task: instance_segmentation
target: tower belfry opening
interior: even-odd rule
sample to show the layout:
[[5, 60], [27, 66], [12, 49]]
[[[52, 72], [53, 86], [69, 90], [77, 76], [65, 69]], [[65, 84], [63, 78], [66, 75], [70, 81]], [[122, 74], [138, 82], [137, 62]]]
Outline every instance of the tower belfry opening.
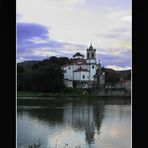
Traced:
[[86, 54], [87, 59], [96, 59], [96, 49], [93, 48], [92, 43], [91, 43], [89, 47], [86, 51], [87, 51], [87, 56]]

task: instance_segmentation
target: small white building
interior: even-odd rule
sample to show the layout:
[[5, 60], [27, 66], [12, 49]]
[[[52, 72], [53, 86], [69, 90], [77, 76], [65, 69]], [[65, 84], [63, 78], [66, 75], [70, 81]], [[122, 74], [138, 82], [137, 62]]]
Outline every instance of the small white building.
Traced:
[[[94, 77], [95, 77], [98, 66], [96, 62], [96, 48], [95, 50], [91, 44], [88, 49], [86, 51], [86, 59], [84, 59], [84, 56], [79, 53], [77, 53], [73, 56], [76, 57], [80, 57], [75, 59], [74, 59], [72, 63], [71, 64], [67, 64], [63, 66], [62, 65], [62, 69], [64, 74], [64, 83], [66, 87], [83, 88], [91, 88], [94, 81]], [[99, 65], [101, 66], [100, 63]]]

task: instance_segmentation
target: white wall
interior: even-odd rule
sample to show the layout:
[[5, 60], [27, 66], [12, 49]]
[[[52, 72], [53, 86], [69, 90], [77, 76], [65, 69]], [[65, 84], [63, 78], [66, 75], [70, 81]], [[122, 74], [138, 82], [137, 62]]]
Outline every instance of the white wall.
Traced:
[[[69, 66], [64, 67], [64, 71], [65, 69], [66, 71], [64, 74], [64, 79], [73, 80], [73, 79], [76, 80], [83, 80], [81, 81], [85, 80], [89, 80], [93, 81], [94, 79], [94, 77], [93, 77], [96, 73], [96, 64], [89, 64], [91, 65], [85, 64], [87, 65], [68, 65]], [[90, 72], [90, 75], [89, 73], [89, 72], [83, 72], [84, 71], [78, 72], [72, 72], [78, 69], [79, 68], [80, 68], [80, 66], [81, 66], [81, 68], [88, 69], [86, 70], [90, 71]], [[85, 79], [83, 79], [83, 75], [85, 75]], [[91, 67], [94, 66], [94, 69]], [[89, 79], [89, 74], [90, 76], [90, 77]], [[70, 70], [69, 68], [70, 66]]]
[[79, 72], [74, 72], [74, 80], [80, 80], [81, 73]]
[[[81, 81], [89, 81], [89, 72], [83, 72], [82, 70], [81, 75]], [[83, 78], [83, 76], [84, 74], [85, 78]]]
[[[94, 80], [94, 76], [96, 73], [96, 64], [91, 64], [90, 67], [90, 80], [94, 81], [92, 80]], [[94, 69], [91, 67], [94, 66]]]
[[96, 63], [96, 59], [86, 59], [86, 63]]
[[72, 80], [73, 78], [73, 69], [72, 65], [69, 65], [65, 67], [64, 68], [65, 71], [66, 69], [66, 73], [64, 75], [64, 79], [67, 79]]
[[[89, 79], [89, 72], [85, 72], [81, 71], [82, 72], [74, 72], [74, 80], [77, 80], [80, 81], [78, 80], [83, 81], [88, 81]], [[85, 77], [83, 79], [83, 74]]]

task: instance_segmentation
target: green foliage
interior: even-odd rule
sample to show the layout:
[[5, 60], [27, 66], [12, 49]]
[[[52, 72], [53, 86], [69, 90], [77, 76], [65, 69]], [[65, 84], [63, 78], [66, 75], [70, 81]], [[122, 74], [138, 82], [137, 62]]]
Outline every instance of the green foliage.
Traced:
[[37, 69], [41, 66], [43, 66], [43, 63], [40, 61], [38, 62], [31, 66], [33, 67], [30, 69], [34, 70]]
[[83, 57], [84, 59], [84, 55], [80, 54], [82, 53], [77, 52], [74, 56], [73, 54], [73, 58], [78, 57], [78, 58]]
[[24, 67], [21, 65], [17, 65], [17, 73], [19, 74], [24, 72]]
[[109, 83], [114, 84], [118, 82], [119, 82], [120, 78], [120, 75], [114, 71], [106, 71], [105, 78], [105, 83]]
[[131, 73], [128, 73], [127, 76], [127, 80], [131, 80]]
[[[63, 82], [63, 74], [61, 68], [62, 65], [68, 64], [77, 59], [70, 59], [66, 57], [57, 57], [53, 56], [48, 59], [45, 59], [41, 61], [27, 61], [20, 63], [17, 64], [17, 87], [18, 91], [30, 91], [49, 92], [58, 92], [76, 94], [82, 94], [82, 91], [77, 89], [77, 90], [69, 88], [65, 88]], [[112, 84], [116, 83], [120, 80], [121, 74], [126, 76], [126, 79], [131, 79], [131, 73], [130, 71], [120, 72], [117, 73], [116, 71], [109, 69], [105, 69], [104, 67], [106, 83], [112, 83]]]
[[20, 66], [22, 66], [24, 70], [24, 72], [29, 71], [33, 70], [32, 69], [32, 66], [37, 63], [41, 61], [25, 61], [21, 63], [17, 63], [17, 67]]
[[21, 89], [21, 81], [22, 75], [24, 72], [24, 67], [21, 65], [17, 65], [17, 85], [18, 89]]
[[62, 66], [66, 64], [72, 62], [66, 57], [59, 57], [58, 60], [60, 66]]
[[83, 94], [83, 90], [82, 89], [70, 88], [66, 88], [66, 87], [60, 92], [63, 93], [67, 94], [65, 93], [70, 94]]
[[45, 66], [47, 66], [51, 64], [57, 65], [61, 67], [62, 66], [70, 62], [70, 60], [66, 57], [60, 57], [58, 58], [54, 56], [50, 57], [49, 59], [45, 59], [42, 61], [40, 61], [36, 63], [32, 66], [32, 70], [37, 69], [40, 67]]
[[43, 60], [44, 61], [39, 61], [32, 65], [32, 66], [31, 70], [27, 70], [25, 71], [21, 70], [20, 65], [17, 74], [17, 89], [23, 91], [32, 91], [49, 92], [60, 92], [63, 88], [64, 87], [63, 80], [63, 74], [61, 68], [61, 63], [65, 63], [67, 59], [63, 58], [59, 58], [53, 57], [52, 58]]
[[57, 66], [53, 65], [48, 65], [50, 66], [42, 66], [37, 69], [33, 70], [34, 71], [24, 73], [22, 76], [22, 90], [24, 90], [39, 91], [44, 92], [59, 92], [63, 87], [63, 82], [62, 84], [63, 78], [62, 70]]

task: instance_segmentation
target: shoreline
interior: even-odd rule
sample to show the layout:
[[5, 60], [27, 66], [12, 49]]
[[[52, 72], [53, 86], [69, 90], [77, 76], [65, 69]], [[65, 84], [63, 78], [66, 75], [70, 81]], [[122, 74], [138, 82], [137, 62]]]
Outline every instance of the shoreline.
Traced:
[[82, 97], [74, 97], [76, 98], [72, 97], [17, 97], [17, 105], [22, 105], [37, 106], [49, 106], [47, 105], [51, 106], [54, 105], [58, 103], [62, 103], [74, 101], [78, 102], [79, 101], [94, 101], [98, 100], [103, 101], [110, 101], [110, 100], [114, 101], [118, 101], [122, 100], [127, 101], [131, 101], [131, 97], [126, 97], [128, 96], [124, 97], [125, 96], [116, 97], [118, 96], [114, 97], [107, 97], [109, 96], [105, 97], [101, 96], [102, 97], [98, 96], [84, 96]]
[[74, 96], [68, 95], [70, 96], [64, 95], [66, 96], [61, 95], [63, 96], [17, 96], [17, 100], [24, 100], [22, 99], [29, 100], [46, 100], [61, 99], [118, 99], [122, 98], [120, 99], [126, 98], [127, 99], [131, 99], [131, 96], [92, 96], [94, 95], [86, 96], [80, 96], [76, 95], [78, 96]]
[[19, 92], [17, 95], [16, 99], [17, 101], [17, 105], [50, 105], [54, 104], [58, 101], [59, 103], [63, 103], [69, 101], [78, 101], [82, 100], [86, 101], [93, 100], [99, 100], [103, 101], [112, 100], [116, 101], [121, 100], [131, 100], [131, 96], [107, 96], [99, 95], [101, 96], [89, 95], [85, 95], [73, 93], [64, 93], [66, 94], [60, 93], [49, 93], [33, 92]]
[[89, 95], [84, 95], [80, 93], [51, 93], [35, 92], [18, 92], [17, 94], [17, 98], [30, 98], [28, 97], [35, 98], [81, 98], [79, 99], [83, 98], [81, 99], [86, 98], [112, 98], [110, 97], [117, 98], [131, 98], [131, 95], [112, 95], [114, 94], [110, 95], [95, 95], [87, 94]]

